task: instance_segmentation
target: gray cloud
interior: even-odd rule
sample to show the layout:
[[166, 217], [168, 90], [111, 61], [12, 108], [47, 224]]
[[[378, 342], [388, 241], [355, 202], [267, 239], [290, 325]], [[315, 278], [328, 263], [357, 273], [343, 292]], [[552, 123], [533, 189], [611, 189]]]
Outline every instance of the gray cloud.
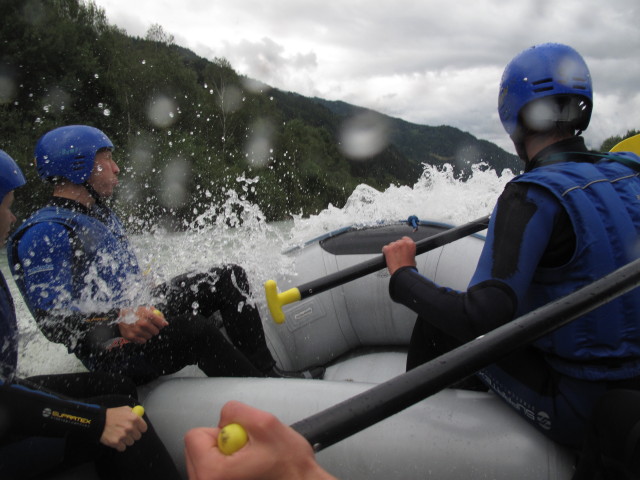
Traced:
[[190, 0], [174, 1], [138, 0], [134, 12], [126, 0], [97, 0], [97, 4], [104, 8], [110, 21], [134, 35], [143, 36], [150, 24], [158, 23], [181, 44], [208, 58], [224, 57], [241, 73], [286, 91], [348, 102], [421, 124], [454, 126], [514, 151], [496, 115], [497, 89], [504, 66], [518, 52], [533, 44], [552, 41], [570, 44], [584, 56], [591, 69], [595, 91], [595, 107], [591, 126], [584, 135], [594, 149], [607, 137], [640, 128], [639, 59], [640, 31], [637, 27], [640, 10], [637, 0], [606, 2], [599, 0], [526, 0], [515, 2], [496, 0], [453, 1], [367, 0], [281, 0], [274, 2], [259, 0]]

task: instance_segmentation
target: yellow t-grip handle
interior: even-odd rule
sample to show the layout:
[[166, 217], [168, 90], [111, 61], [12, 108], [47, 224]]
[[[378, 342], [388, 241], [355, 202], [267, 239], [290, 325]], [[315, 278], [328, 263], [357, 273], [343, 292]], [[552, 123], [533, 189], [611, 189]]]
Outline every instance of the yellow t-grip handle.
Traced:
[[144, 407], [140, 405], [137, 405], [132, 408], [133, 413], [139, 416], [139, 417], [143, 417], [145, 411]]
[[298, 301], [302, 298], [298, 288], [292, 288], [282, 293], [278, 293], [276, 281], [272, 280], [267, 280], [264, 285], [267, 303], [269, 310], [274, 321], [279, 324], [284, 323], [285, 317], [282, 308], [284, 305]]
[[218, 435], [218, 447], [221, 452], [226, 455], [230, 455], [241, 449], [248, 441], [248, 436], [245, 429], [240, 425], [236, 423], [231, 423], [221, 429]]

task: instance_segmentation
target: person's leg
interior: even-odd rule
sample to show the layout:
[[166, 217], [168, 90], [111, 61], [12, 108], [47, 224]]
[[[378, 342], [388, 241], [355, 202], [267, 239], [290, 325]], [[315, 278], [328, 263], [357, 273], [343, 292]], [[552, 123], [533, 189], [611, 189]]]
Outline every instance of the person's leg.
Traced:
[[[418, 317], [414, 326], [409, 346], [406, 365], [406, 370], [408, 371], [441, 355], [460, 346], [461, 342], [437, 329], [428, 322]], [[478, 391], [486, 391], [489, 389], [474, 374], [453, 384], [450, 388]]]
[[189, 365], [197, 365], [209, 376], [260, 377], [264, 376], [242, 353], [232, 345], [228, 341], [215, 325], [214, 321], [198, 315], [187, 314], [180, 316], [166, 317], [169, 324], [160, 333], [143, 344], [124, 343], [114, 348], [100, 351], [81, 359], [86, 366], [94, 372], [105, 372], [129, 377], [137, 385], [144, 384], [160, 376], [174, 373]]
[[526, 347], [515, 352], [497, 363], [478, 372], [479, 378], [521, 415], [525, 420], [551, 439], [574, 450], [580, 450], [588, 429], [589, 422], [597, 401], [607, 390], [607, 382], [588, 381], [574, 378], [559, 374], [546, 362], [543, 355], [534, 347]]
[[169, 283], [157, 288], [155, 294], [159, 293], [164, 305], [163, 310], [168, 311], [169, 315], [183, 315], [187, 313], [199, 314], [209, 319], [218, 310], [222, 317], [226, 331], [233, 344], [243, 352], [256, 366], [266, 371], [275, 363], [267, 347], [261, 319], [257, 308], [252, 304], [249, 283], [245, 271], [237, 265], [227, 265], [219, 267], [215, 267], [206, 272], [188, 273], [173, 278]]
[[604, 394], [596, 406], [580, 460], [572, 480], [631, 480], [640, 478], [640, 391], [634, 390], [617, 389], [611, 390]]
[[460, 342], [447, 335], [440, 330], [434, 327], [427, 321], [418, 316], [415, 323], [410, 341], [409, 346], [406, 364], [406, 370], [408, 371], [441, 355], [460, 346]]
[[[0, 444], [0, 478], [4, 480], [12, 480], [38, 478], [39, 475], [48, 475], [53, 472], [57, 472], [59, 467], [64, 462], [65, 438], [31, 437], [18, 439], [14, 442]], [[88, 461], [91, 459], [83, 459]]]
[[[579, 450], [596, 400], [607, 390], [607, 384], [603, 382], [588, 382], [560, 375], [552, 369], [539, 351], [531, 347], [526, 347], [515, 352], [496, 363], [480, 371], [476, 375], [484, 384], [502, 398], [524, 418], [548, 437], [562, 444]], [[411, 340], [407, 362], [407, 369], [413, 368], [459, 346], [460, 342], [436, 329], [426, 321], [418, 318]], [[470, 379], [461, 382], [461, 389]]]
[[163, 372], [171, 373], [180, 369], [189, 364], [196, 364], [209, 376], [246, 377], [260, 377], [264, 376], [241, 351], [229, 342], [216, 325], [214, 319], [196, 315], [187, 314], [178, 317], [168, 318], [169, 326], [165, 327], [160, 334], [152, 339], [143, 346], [144, 355], [148, 360], [161, 367]]

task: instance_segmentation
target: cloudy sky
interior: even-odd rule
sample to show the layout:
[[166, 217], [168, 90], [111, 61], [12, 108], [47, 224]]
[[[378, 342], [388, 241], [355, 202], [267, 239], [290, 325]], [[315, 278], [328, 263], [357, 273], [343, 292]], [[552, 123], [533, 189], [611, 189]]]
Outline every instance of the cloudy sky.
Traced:
[[637, 0], [516, 0], [151, 0], [95, 0], [96, 4], [105, 10], [108, 20], [132, 35], [144, 37], [151, 24], [158, 24], [181, 45], [208, 59], [223, 57], [240, 73], [286, 91], [333, 100], [341, 100], [420, 124], [454, 126], [515, 152], [500, 123], [496, 111], [498, 85], [504, 67], [513, 56], [531, 45], [550, 41], [569, 44], [581, 53], [590, 67], [595, 91], [593, 120], [585, 135], [589, 147], [598, 148], [605, 138], [640, 128], [640, 4]]

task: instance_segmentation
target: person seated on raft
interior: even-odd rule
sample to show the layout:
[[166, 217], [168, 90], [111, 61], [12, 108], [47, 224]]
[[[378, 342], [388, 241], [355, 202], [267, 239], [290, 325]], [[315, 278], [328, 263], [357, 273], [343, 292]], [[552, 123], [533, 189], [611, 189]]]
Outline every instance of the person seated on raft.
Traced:
[[[640, 230], [640, 156], [630, 152], [603, 153], [588, 151], [580, 134], [590, 122], [593, 95], [590, 72], [581, 55], [569, 46], [551, 43], [534, 46], [517, 55], [505, 68], [499, 91], [498, 110], [502, 122], [524, 164], [524, 173], [508, 182], [491, 216], [485, 245], [467, 291], [461, 292], [439, 286], [416, 271], [415, 243], [406, 237], [382, 248], [389, 271], [391, 298], [419, 314], [410, 341], [406, 369], [412, 368], [584, 286], [637, 259]], [[477, 373], [479, 379], [547, 437], [579, 452], [600, 399], [613, 390], [640, 390], [640, 296], [635, 290], [612, 300]]]
[[[288, 372], [279, 369], [267, 346], [261, 318], [251, 299], [250, 286], [244, 269], [237, 265], [216, 266], [204, 272], [188, 272], [153, 288], [141, 273], [137, 259], [120, 220], [105, 202], [115, 191], [120, 171], [112, 155], [114, 145], [103, 132], [90, 126], [73, 125], [54, 129], [40, 138], [35, 148], [35, 161], [39, 178], [53, 185], [53, 194], [49, 205], [39, 210], [23, 223], [10, 238], [8, 246], [9, 264], [15, 280], [41, 331], [51, 341], [64, 344], [90, 370], [122, 374], [141, 384], [195, 363], [207, 376], [235, 376], [317, 378], [323, 375], [325, 369], [317, 368], [301, 372]], [[213, 317], [218, 310], [221, 314], [228, 338], [219, 330]]]
[[[0, 271], [0, 340], [3, 346], [0, 350], [0, 479], [25, 479], [48, 474], [60, 473], [83, 463], [93, 462], [100, 479], [177, 479], [181, 478], [170, 456], [149, 422], [133, 412], [132, 407], [137, 404], [136, 387], [130, 380], [100, 373], [85, 373], [37, 376], [22, 380], [16, 377], [18, 358], [18, 326], [12, 297], [4, 277]], [[4, 246], [9, 230], [16, 219], [11, 210], [14, 199], [13, 191], [25, 184], [25, 178], [15, 161], [0, 149], [0, 246]], [[52, 414], [43, 415], [47, 410]]]

